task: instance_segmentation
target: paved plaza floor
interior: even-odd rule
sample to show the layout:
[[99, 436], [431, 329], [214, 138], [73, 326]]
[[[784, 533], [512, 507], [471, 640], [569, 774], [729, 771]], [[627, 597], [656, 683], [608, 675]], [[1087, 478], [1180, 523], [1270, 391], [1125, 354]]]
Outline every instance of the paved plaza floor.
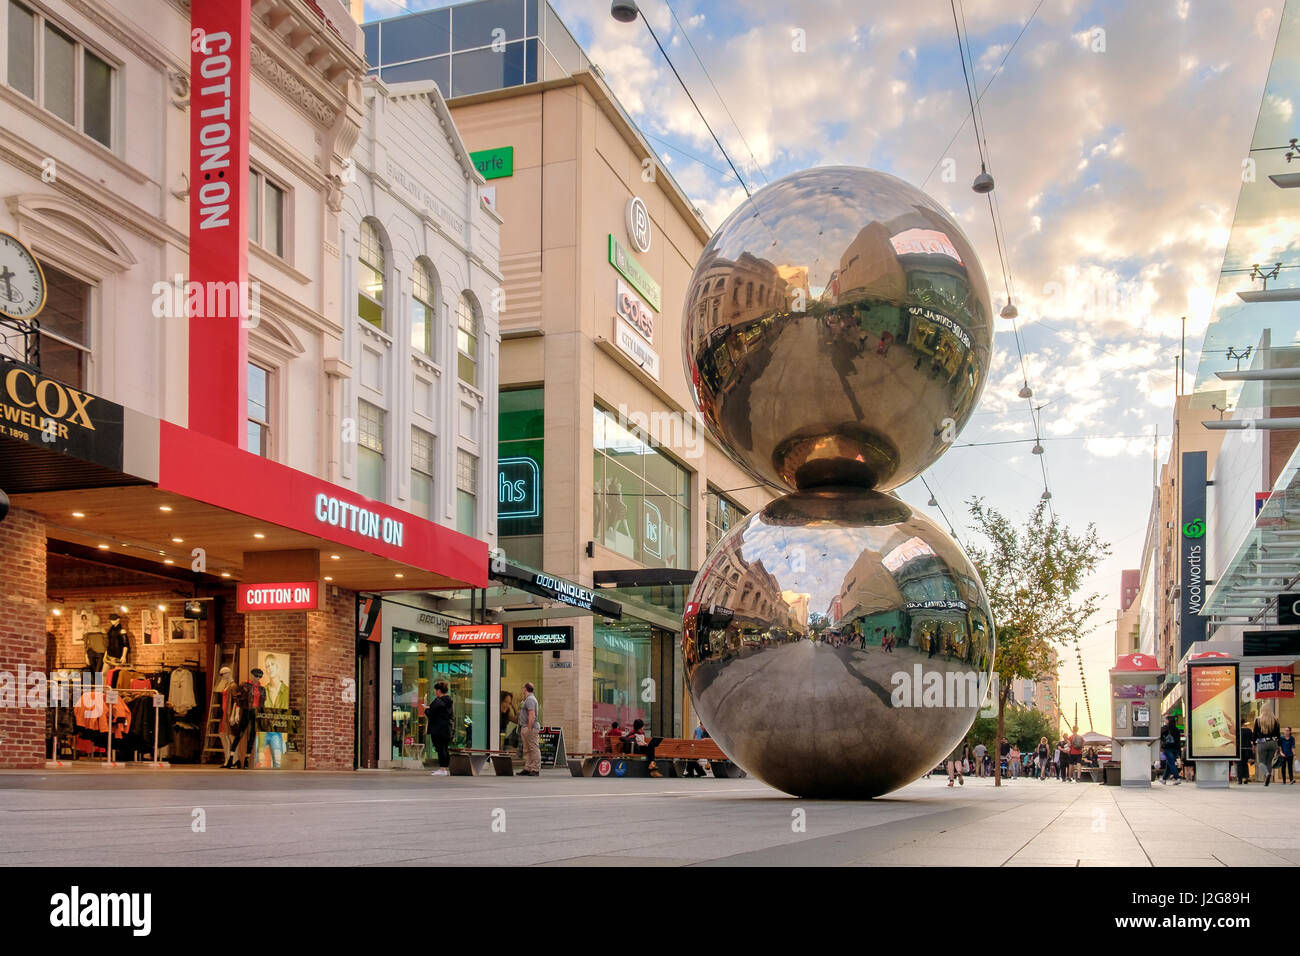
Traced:
[[247, 865], [251, 858], [270, 865], [682, 865], [1239, 866], [1300, 864], [1300, 786], [1258, 785], [1211, 791], [1188, 784], [1143, 790], [1031, 780], [1008, 781], [998, 790], [985, 778], [949, 790], [943, 777], [926, 778], [875, 802], [814, 801], [791, 798], [752, 779], [589, 779], [549, 770], [541, 778], [437, 777], [410, 771], [274, 773], [171, 768], [162, 770], [107, 769], [0, 772], [0, 865], [160, 865], [195, 866]]

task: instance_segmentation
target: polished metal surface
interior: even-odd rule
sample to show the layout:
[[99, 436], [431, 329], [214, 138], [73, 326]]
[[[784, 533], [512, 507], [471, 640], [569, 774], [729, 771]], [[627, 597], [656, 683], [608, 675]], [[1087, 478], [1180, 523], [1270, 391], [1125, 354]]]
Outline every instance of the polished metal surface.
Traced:
[[991, 674], [995, 642], [987, 601], [974, 568], [949, 535], [894, 496], [857, 488], [823, 488], [779, 497], [732, 529], [711, 553], [692, 586], [684, 618], [682, 646], [687, 682], [697, 714], [723, 750], [745, 769], [772, 786], [801, 797], [870, 798], [909, 783], [941, 761], [971, 726]]
[[765, 187], [723, 223], [703, 252], [688, 286], [684, 319], [685, 357], [699, 410], [721, 444], [751, 473], [786, 490], [844, 483], [887, 490], [902, 485], [933, 463], [966, 423], [984, 387], [990, 359], [992, 313], [986, 280], [972, 245], [947, 213], [921, 191], [887, 174], [856, 167], [822, 167], [795, 173]]

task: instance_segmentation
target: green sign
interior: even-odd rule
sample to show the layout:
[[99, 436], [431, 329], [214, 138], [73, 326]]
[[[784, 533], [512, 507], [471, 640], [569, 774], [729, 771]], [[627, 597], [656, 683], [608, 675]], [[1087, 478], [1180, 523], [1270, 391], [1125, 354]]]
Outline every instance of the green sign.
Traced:
[[1189, 538], [1199, 538], [1204, 536], [1205, 532], [1205, 525], [1202, 519], [1198, 518], [1193, 521], [1183, 525], [1183, 531], [1184, 535]]
[[609, 262], [644, 298], [649, 305], [657, 311], [661, 311], [661, 290], [659, 285], [649, 274], [622, 246], [613, 235], [609, 234]]
[[471, 152], [470, 157], [479, 173], [488, 180], [513, 176], [513, 146]]

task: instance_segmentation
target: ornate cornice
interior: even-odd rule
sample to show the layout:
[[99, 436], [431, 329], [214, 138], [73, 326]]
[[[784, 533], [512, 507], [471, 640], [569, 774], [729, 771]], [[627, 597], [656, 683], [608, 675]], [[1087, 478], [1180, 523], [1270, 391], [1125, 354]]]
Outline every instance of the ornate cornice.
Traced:
[[318, 96], [291, 70], [283, 65], [258, 43], [251, 44], [250, 55], [252, 69], [267, 79], [312, 118], [327, 128], [333, 126], [338, 112]]

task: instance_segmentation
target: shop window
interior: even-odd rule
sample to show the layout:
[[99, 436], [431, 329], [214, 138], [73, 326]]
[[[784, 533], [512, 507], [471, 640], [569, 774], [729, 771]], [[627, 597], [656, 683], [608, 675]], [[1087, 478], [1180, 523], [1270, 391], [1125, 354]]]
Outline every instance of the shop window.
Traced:
[[107, 147], [112, 147], [113, 106], [117, 70], [105, 59], [87, 47], [81, 40], [45, 18], [39, 11], [15, 0], [9, 0], [7, 20], [7, 84], [55, 116]]
[[433, 355], [433, 336], [436, 296], [436, 286], [430, 266], [424, 260], [416, 260], [413, 278], [411, 346], [429, 357]]
[[411, 512], [427, 519], [433, 516], [434, 462], [434, 439], [432, 435], [418, 428], [412, 427], [412, 463], [410, 479], [411, 489]]
[[596, 622], [594, 630], [592, 685], [593, 703], [593, 749], [605, 750], [604, 735], [613, 721], [618, 721], [623, 728], [630, 729], [634, 720], [641, 719], [647, 722], [653, 735], [671, 736], [672, 728], [665, 729], [652, 725], [652, 703], [643, 699], [652, 686], [658, 691], [652, 672], [652, 627], [641, 622], [621, 622], [612, 626]]
[[609, 412], [597, 406], [594, 410], [595, 478], [594, 490], [597, 540], [616, 552], [652, 567], [690, 567], [690, 542], [689, 474], [673, 460], [651, 445], [649, 441]]
[[497, 492], [498, 535], [507, 551], [526, 563], [540, 566], [543, 524], [544, 426], [544, 391], [540, 388], [502, 391], [498, 397], [498, 467]]
[[476, 313], [473, 304], [463, 292], [458, 299], [457, 312], [458, 329], [457, 334], [458, 360], [458, 373], [461, 380], [472, 386], [477, 385], [478, 339], [478, 326]]
[[464, 534], [476, 535], [477, 520], [478, 457], [458, 448], [457, 467], [457, 530]]
[[385, 467], [384, 440], [385, 412], [365, 401], [359, 401], [358, 434], [357, 488], [360, 493], [377, 500], [384, 500]]
[[271, 423], [270, 400], [272, 372], [250, 361], [248, 365], [247, 400], [247, 450], [263, 457], [271, 457]]
[[489, 652], [485, 649], [449, 648], [446, 637], [418, 634], [394, 628], [392, 661], [393, 681], [392, 745], [394, 758], [420, 758], [428, 766], [436, 765], [436, 754], [428, 741], [423, 717], [425, 707], [433, 695], [433, 685], [439, 681], [447, 682], [453, 708], [453, 747], [486, 748], [489, 722], [486, 696], [489, 689]]
[[47, 289], [46, 305], [40, 316], [40, 355], [42, 372], [65, 383], [82, 388], [86, 387], [90, 356], [89, 341], [89, 317], [90, 285], [60, 270], [41, 262]]
[[286, 189], [255, 168], [251, 168], [249, 187], [249, 218], [250, 240], [278, 257], [285, 257], [285, 221]]
[[743, 519], [747, 512], [733, 501], [709, 486], [706, 497], [706, 550], [711, 552], [728, 530]]
[[376, 223], [369, 218], [361, 222], [359, 269], [358, 317], [382, 330], [384, 327], [384, 301], [385, 261], [384, 250]]

